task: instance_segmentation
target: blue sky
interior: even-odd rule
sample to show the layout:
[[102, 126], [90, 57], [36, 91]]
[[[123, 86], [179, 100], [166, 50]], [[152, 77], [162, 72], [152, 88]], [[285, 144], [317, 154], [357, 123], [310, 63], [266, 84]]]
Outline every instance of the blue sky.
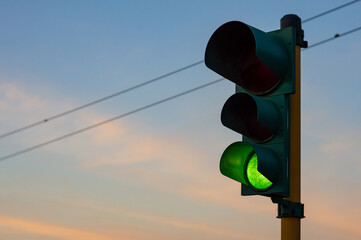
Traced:
[[[280, 238], [280, 222], [276, 217], [276, 208], [267, 197], [240, 197], [240, 185], [221, 175], [218, 169], [219, 159], [223, 151], [230, 143], [240, 140], [241, 136], [222, 126], [220, 119], [220, 111], [225, 101], [234, 91], [234, 85], [228, 80], [70, 138], [1, 162], [0, 179], [2, 183], [0, 215], [0, 236], [5, 239], [96, 239], [227, 239], [249, 239], [264, 240]], [[0, 91], [1, 133], [38, 121], [153, 78], [203, 59], [206, 45], [211, 34], [222, 24], [231, 20], [239, 20], [265, 31], [276, 30], [283, 15], [293, 13], [305, 19], [347, 2], [342, 1], [106, 1], [0, 1]], [[305, 204], [306, 219], [302, 220], [302, 235], [304, 239], [355, 240], [361, 237], [358, 203], [361, 199], [359, 188], [361, 181], [360, 149], [357, 145], [361, 142], [360, 79], [361, 35], [360, 31], [302, 52], [302, 200]], [[152, 84], [67, 116], [54, 120], [35, 128], [1, 139], [0, 157], [129, 111], [219, 78], [203, 64]], [[360, 26], [361, 20], [361, 3], [357, 3], [304, 24], [305, 39], [312, 44]]]

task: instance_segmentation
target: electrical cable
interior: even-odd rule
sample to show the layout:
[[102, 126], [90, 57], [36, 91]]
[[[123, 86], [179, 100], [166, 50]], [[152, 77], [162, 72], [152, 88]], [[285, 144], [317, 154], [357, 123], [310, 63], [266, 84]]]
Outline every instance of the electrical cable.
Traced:
[[[117, 116], [112, 118], [73, 132], [64, 135], [44, 142], [22, 150], [13, 153], [2, 157], [0, 157], [0, 161], [1, 161], [23, 154], [50, 144], [78, 134], [97, 127], [102, 125], [124, 117], [146, 109], [168, 101], [195, 91], [204, 88], [221, 81], [225, 78], [221, 78], [211, 82], [191, 89], [156, 102], [139, 108], [134, 110]], [[350, 30], [341, 34], [337, 34], [333, 37], [319, 42], [311, 45], [307, 48], [302, 50], [306, 50], [313, 47], [320, 45], [337, 38], [353, 33], [361, 29], [361, 25], [360, 27]], [[199, 61], [198, 64], [204, 61]]]
[[61, 136], [30, 147], [13, 153], [2, 157], [0, 157], [0, 161], [1, 161], [20, 155], [34, 150], [53, 143], [70, 137], [81, 133], [92, 129], [108, 123], [122, 118], [133, 114], [160, 104], [193, 92], [209, 86], [224, 80], [224, 78], [221, 78], [210, 82], [191, 89], [163, 99], [145, 106], [136, 109], [120, 115], [114, 117], [98, 123], [89, 126], [72, 132]]
[[80, 110], [112, 98], [131, 91], [146, 85], [157, 81], [170, 76], [188, 69], [198, 65], [204, 62], [204, 60], [201, 60], [178, 69], [165, 74], [160, 76], [144, 82], [129, 88], [125, 89], [104, 97], [85, 104], [66, 111], [47, 118], [43, 120], [32, 123], [16, 129], [7, 132], [0, 135], [0, 139], [4, 138], [9, 136], [23, 131], [32, 128], [41, 124], [46, 123], [57, 118], [59, 118], [69, 114]]
[[355, 0], [350, 2], [349, 2], [345, 4], [339, 6], [324, 12], [309, 18], [302, 21], [302, 23], [304, 23], [315, 19], [328, 14], [335, 11], [347, 6], [348, 6], [355, 3], [361, 1], [359, 0]]
[[[164, 78], [180, 72], [200, 64], [204, 62], [204, 59], [199, 61], [191, 64], [181, 68], [165, 74], [150, 80], [121, 91], [115, 93], [88, 103], [74, 108], [58, 114], [30, 124], [24, 126], [7, 132], [0, 135], [0, 139], [4, 138], [9, 136], [26, 130], [37, 126], [41, 124], [46, 123], [57, 118], [59, 118], [69, 114], [91, 106], [109, 99], [120, 95], [146, 85], [157, 81]], [[301, 22], [304, 23], [313, 20], [317, 18], [325, 15], [357, 2], [361, 0], [355, 0], [342, 5], [304, 20]], [[342, 35], [336, 36], [332, 38], [328, 39], [316, 44], [318, 45], [331, 40]], [[315, 44], [308, 47], [308, 48], [316, 46]]]
[[361, 26], [356, 28], [340, 34], [336, 33], [338, 34], [336, 34], [332, 37], [321, 41], [314, 44], [309, 45], [308, 48], [302, 49], [305, 50], [306, 50], [314, 47], [325, 43], [335, 39], [338, 38], [342, 37], [355, 32], [361, 30]]

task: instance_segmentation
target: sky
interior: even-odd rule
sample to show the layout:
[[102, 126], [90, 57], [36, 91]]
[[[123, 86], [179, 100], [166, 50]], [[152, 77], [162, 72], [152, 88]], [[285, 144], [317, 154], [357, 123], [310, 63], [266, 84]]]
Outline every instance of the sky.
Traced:
[[[221, 125], [220, 114], [223, 104], [234, 92], [234, 84], [225, 80], [211, 86], [124, 117], [88, 131], [0, 162], [0, 238], [8, 240], [66, 240], [70, 239], [89, 240], [117, 239], [124, 240], [182, 239], [267, 240], [280, 239], [280, 220], [276, 218], [277, 207], [268, 197], [240, 195], [240, 184], [225, 177], [219, 171], [219, 159], [225, 148], [233, 142], [241, 140], [242, 136]], [[47, 118], [149, 80], [203, 59], [206, 45], [211, 35], [220, 25], [233, 20], [242, 21], [264, 31], [278, 30], [281, 17], [292, 13], [306, 19], [347, 2], [346, 0], [261, 1], [159, 1], [98, 1], [86, 0], [49, 1], [1, 0], [0, 5], [0, 134]], [[361, 83], [361, 30], [302, 52], [301, 61], [302, 101], [302, 201], [305, 205], [305, 217], [302, 221], [302, 238], [310, 240], [360, 239], [361, 163], [360, 159], [361, 127], [360, 95]], [[82, 110], [1, 139], [0, 157], [4, 156], [128, 112], [219, 78], [219, 76], [201, 64], [192, 68]], [[303, 24], [305, 39], [312, 44], [361, 26], [361, 2]]]

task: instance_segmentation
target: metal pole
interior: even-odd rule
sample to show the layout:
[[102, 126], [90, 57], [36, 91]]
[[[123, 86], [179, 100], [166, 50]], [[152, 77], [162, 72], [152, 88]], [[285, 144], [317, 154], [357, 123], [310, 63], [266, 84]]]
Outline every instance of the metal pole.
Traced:
[[[296, 92], [290, 96], [290, 104], [291, 108], [290, 119], [290, 198], [288, 198], [289, 201], [301, 203], [301, 193], [300, 188], [301, 184], [300, 173], [301, 158], [300, 143], [300, 129], [301, 125], [300, 114], [300, 103], [301, 97], [300, 90], [300, 46], [296, 46], [296, 88]], [[300, 233], [301, 226], [300, 221], [301, 219], [297, 217], [282, 217], [281, 220], [281, 240], [301, 240]]]
[[[290, 95], [290, 110], [291, 108], [290, 117], [290, 196], [287, 200], [297, 203], [301, 203], [301, 167], [300, 169], [301, 163], [301, 78], [300, 74], [301, 60], [301, 47], [307, 47], [307, 42], [303, 41], [304, 33], [301, 26], [301, 19], [296, 15], [285, 15], [281, 20], [281, 28], [283, 28], [291, 26], [296, 28], [296, 36], [295, 63], [295, 93]], [[281, 217], [281, 240], [301, 240], [301, 217]]]

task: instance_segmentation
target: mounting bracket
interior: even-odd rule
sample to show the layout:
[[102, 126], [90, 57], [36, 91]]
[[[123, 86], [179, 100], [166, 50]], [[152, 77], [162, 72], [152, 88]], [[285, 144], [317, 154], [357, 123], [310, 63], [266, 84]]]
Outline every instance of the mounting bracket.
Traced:
[[277, 218], [289, 217], [304, 218], [305, 218], [304, 213], [304, 204], [283, 199], [280, 197], [272, 197], [271, 199], [273, 203], [277, 203], [278, 205], [278, 214]]

